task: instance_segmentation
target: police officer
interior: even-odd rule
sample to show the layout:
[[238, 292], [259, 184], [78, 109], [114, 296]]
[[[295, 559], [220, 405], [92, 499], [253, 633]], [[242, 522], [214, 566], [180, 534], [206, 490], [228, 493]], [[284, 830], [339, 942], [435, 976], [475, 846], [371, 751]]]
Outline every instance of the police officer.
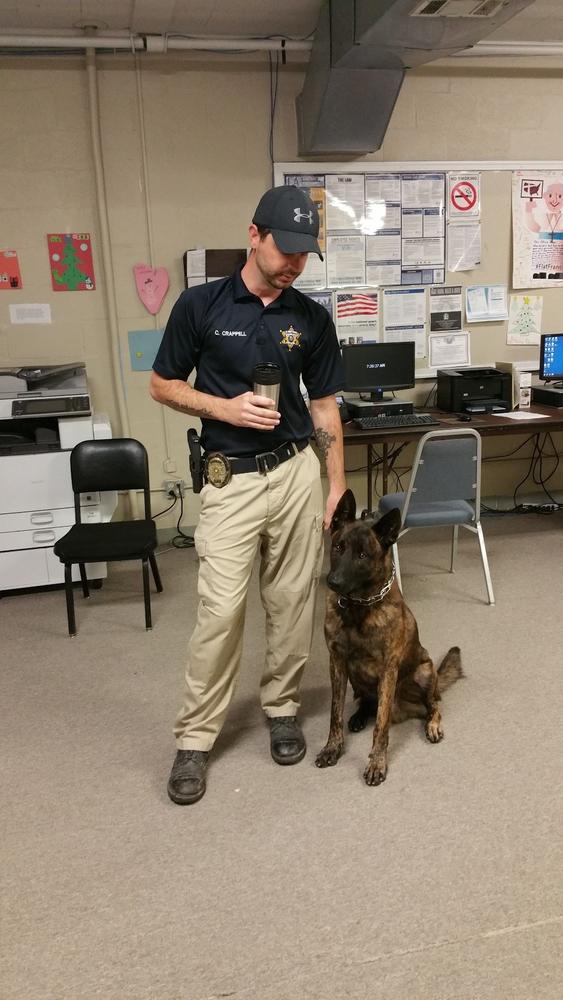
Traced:
[[[205, 794], [208, 756], [225, 719], [240, 665], [247, 590], [256, 554], [260, 552], [260, 593], [266, 616], [266, 658], [260, 684], [261, 705], [269, 721], [271, 755], [278, 764], [295, 764], [305, 756], [306, 743], [297, 717], [300, 679], [310, 650], [316, 590], [323, 556], [323, 527], [328, 528], [337, 503], [345, 488], [341, 423], [334, 394], [344, 382], [334, 324], [325, 308], [291, 286], [304, 269], [310, 251], [323, 259], [318, 241], [319, 217], [315, 203], [298, 187], [282, 186], [268, 190], [260, 200], [249, 229], [251, 251], [245, 265], [235, 275], [183, 291], [173, 308], [153, 368], [150, 391], [154, 400], [201, 419], [207, 481], [201, 493], [201, 515], [194, 535], [199, 562], [197, 622], [189, 646], [183, 706], [175, 725], [177, 752], [168, 784], [168, 795], [177, 804], [192, 804]], [[254, 366], [266, 362], [281, 368], [279, 402], [252, 392]], [[326, 465], [329, 485], [327, 500], [323, 505], [319, 460], [308, 442], [313, 433]], [[301, 378], [309, 395], [310, 413], [300, 391]], [[193, 369], [197, 370], [193, 389], [186, 381]]]

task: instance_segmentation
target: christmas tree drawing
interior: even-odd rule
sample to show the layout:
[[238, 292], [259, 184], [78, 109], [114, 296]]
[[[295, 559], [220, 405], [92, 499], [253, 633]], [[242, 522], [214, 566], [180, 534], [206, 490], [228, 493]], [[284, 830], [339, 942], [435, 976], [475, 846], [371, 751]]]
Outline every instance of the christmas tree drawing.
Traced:
[[93, 271], [91, 243], [89, 234], [70, 234], [48, 234], [48, 238], [53, 289], [57, 291], [93, 290], [95, 288]]
[[513, 332], [521, 335], [539, 333], [534, 306], [531, 301], [530, 296], [524, 295], [522, 298], [522, 303], [516, 316], [513, 328]]

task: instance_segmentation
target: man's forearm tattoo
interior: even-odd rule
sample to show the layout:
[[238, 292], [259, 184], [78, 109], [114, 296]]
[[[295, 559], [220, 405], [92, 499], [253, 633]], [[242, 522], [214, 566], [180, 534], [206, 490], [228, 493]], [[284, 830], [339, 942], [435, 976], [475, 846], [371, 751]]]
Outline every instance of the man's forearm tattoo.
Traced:
[[317, 445], [323, 456], [326, 459], [329, 450], [332, 444], [336, 440], [335, 435], [330, 434], [327, 430], [320, 428], [315, 428], [315, 434]]

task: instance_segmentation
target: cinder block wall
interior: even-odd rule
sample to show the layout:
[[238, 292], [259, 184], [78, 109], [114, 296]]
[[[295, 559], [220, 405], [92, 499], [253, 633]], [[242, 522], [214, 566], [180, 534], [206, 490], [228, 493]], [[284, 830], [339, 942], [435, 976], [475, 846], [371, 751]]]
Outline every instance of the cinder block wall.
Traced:
[[[107, 289], [103, 275], [90, 128], [85, 60], [75, 57], [0, 57], [1, 159], [0, 249], [17, 249], [25, 287], [0, 293], [0, 365], [85, 360], [97, 410], [109, 413], [116, 434], [121, 432], [114, 380], [122, 386], [130, 431], [148, 446], [154, 490], [169, 476], [162, 464], [167, 457], [176, 463], [178, 477], [188, 478], [185, 441], [186, 419], [151, 402], [147, 390], [149, 374], [130, 370], [127, 331], [163, 326], [176, 296], [183, 288], [182, 253], [191, 246], [244, 246], [252, 209], [272, 178], [268, 146], [270, 90], [267, 56], [226, 57], [189, 53], [134, 59], [129, 55], [97, 57], [99, 112], [121, 356], [119, 371], [114, 371], [109, 335]], [[559, 61], [451, 60], [407, 74], [382, 150], [362, 159], [368, 161], [531, 159], [563, 160], [563, 78]], [[483, 264], [463, 277], [465, 282], [494, 281], [510, 283], [510, 176], [506, 172], [483, 176]], [[45, 233], [82, 231], [92, 233], [97, 285], [95, 292], [55, 293], [51, 287]], [[274, 149], [277, 161], [297, 160], [294, 98], [301, 89], [305, 66], [294, 55], [280, 71]], [[167, 266], [172, 284], [159, 315], [151, 317], [136, 296], [132, 268], [137, 263], [150, 263], [150, 247], [154, 266]], [[526, 358], [530, 348], [507, 348], [504, 323], [472, 327], [472, 361]], [[509, 495], [524, 469], [521, 460], [486, 464], [484, 492]], [[49, 302], [53, 317], [52, 326], [11, 326], [8, 307], [13, 302]], [[563, 289], [544, 290], [544, 330], [558, 330], [563, 309]], [[185, 524], [196, 523], [198, 499], [187, 495]], [[485, 444], [488, 456], [509, 451], [505, 441]], [[365, 488], [362, 473], [349, 476], [360, 498]], [[349, 453], [349, 468], [361, 466], [364, 454]], [[418, 399], [424, 399], [432, 383], [417, 387]], [[145, 141], [146, 185], [142, 167], [142, 133]], [[562, 473], [551, 484], [554, 489], [563, 487]], [[166, 503], [155, 495], [155, 511]]]

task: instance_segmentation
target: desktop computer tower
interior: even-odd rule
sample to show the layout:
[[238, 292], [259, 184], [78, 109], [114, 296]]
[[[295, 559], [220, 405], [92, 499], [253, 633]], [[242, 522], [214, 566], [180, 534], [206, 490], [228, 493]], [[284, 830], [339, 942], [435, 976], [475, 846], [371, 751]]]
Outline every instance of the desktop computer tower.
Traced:
[[395, 400], [385, 400], [380, 402], [346, 399], [347, 408], [351, 417], [356, 417], [373, 416], [381, 414], [387, 415], [408, 414], [412, 414], [414, 410], [414, 405], [411, 401]]
[[559, 388], [554, 386], [538, 386], [534, 385], [532, 388], [532, 402], [547, 406], [559, 407], [563, 407], [563, 388]]

